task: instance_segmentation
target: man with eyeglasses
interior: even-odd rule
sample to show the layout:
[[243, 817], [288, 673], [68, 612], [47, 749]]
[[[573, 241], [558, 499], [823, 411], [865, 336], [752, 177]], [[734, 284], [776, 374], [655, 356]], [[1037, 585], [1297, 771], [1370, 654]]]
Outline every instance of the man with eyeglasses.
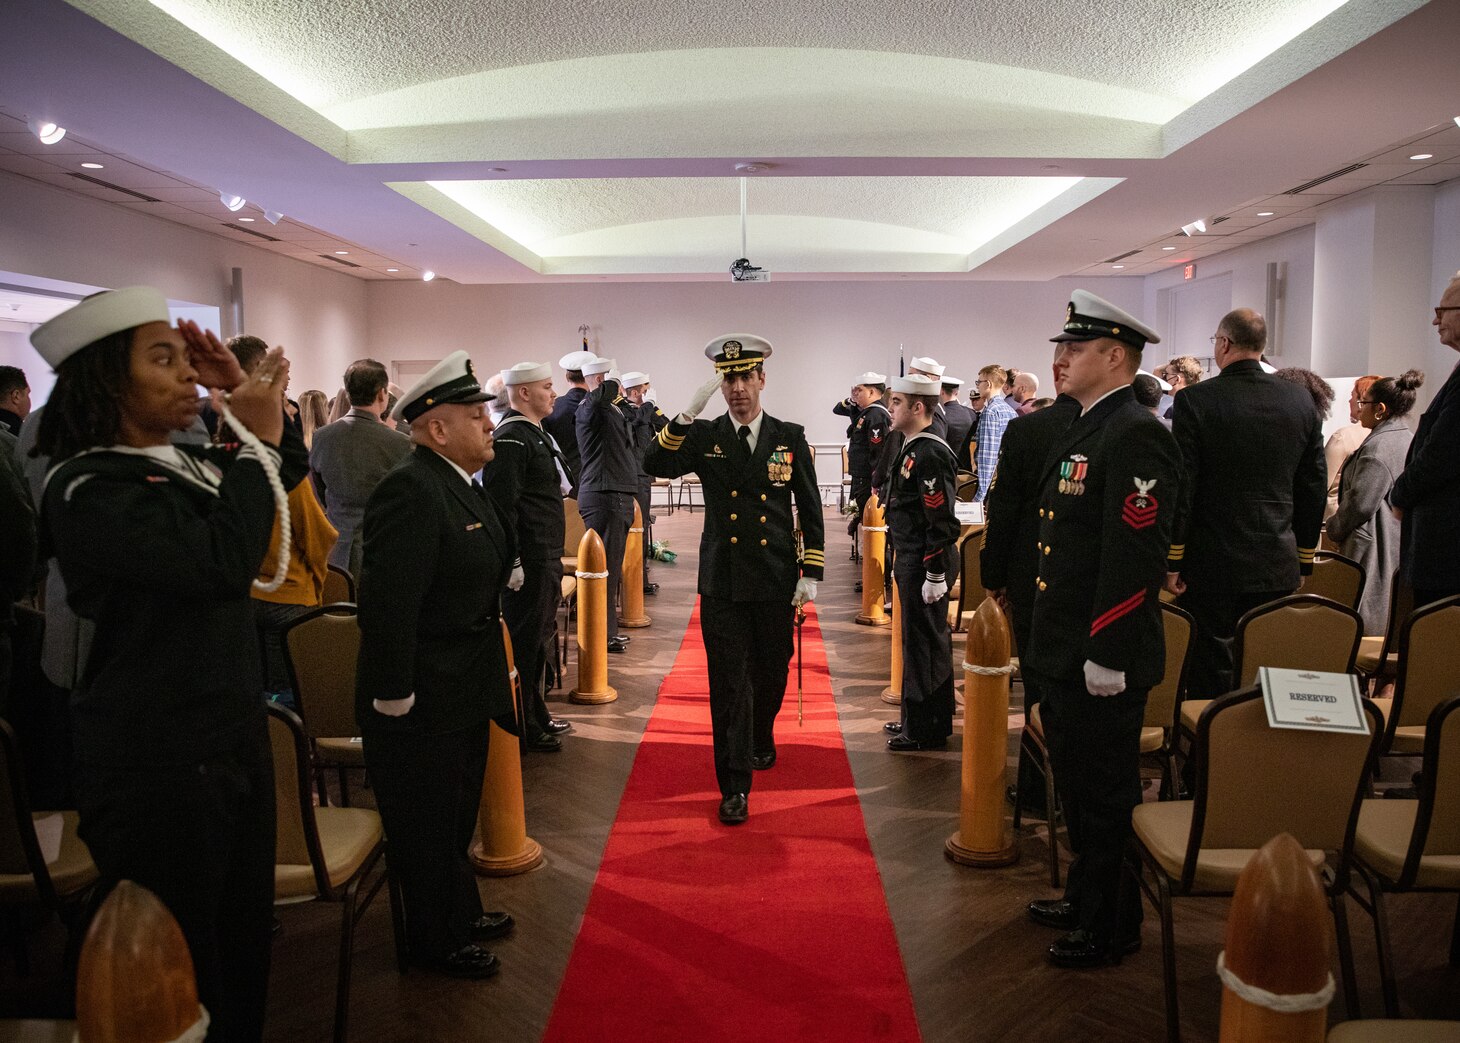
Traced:
[[1326, 502], [1327, 482], [1320, 419], [1306, 390], [1263, 372], [1260, 361], [1267, 336], [1264, 318], [1252, 309], [1237, 309], [1225, 315], [1212, 339], [1218, 376], [1186, 387], [1173, 400], [1173, 431], [1182, 456], [1184, 475], [1169, 555], [1166, 587], [1196, 621], [1189, 689], [1193, 697], [1211, 698], [1230, 690], [1243, 680], [1234, 676], [1232, 644], [1238, 620], [1250, 609], [1294, 592], [1312, 568]]
[[[1460, 365], [1455, 367], [1420, 419], [1405, 465], [1390, 494], [1390, 502], [1401, 521], [1401, 572], [1414, 589], [1414, 604], [1421, 605], [1460, 593], [1460, 556], [1455, 552], [1460, 533]], [[1454, 351], [1460, 351], [1460, 273], [1448, 285], [1432, 318], [1442, 344]]]
[[974, 435], [976, 475], [978, 485], [974, 500], [981, 503], [987, 497], [998, 459], [999, 451], [1005, 429], [1018, 414], [1002, 394], [1007, 374], [1001, 366], [989, 365], [979, 371], [975, 386], [981, 405], [974, 406], [979, 415]]

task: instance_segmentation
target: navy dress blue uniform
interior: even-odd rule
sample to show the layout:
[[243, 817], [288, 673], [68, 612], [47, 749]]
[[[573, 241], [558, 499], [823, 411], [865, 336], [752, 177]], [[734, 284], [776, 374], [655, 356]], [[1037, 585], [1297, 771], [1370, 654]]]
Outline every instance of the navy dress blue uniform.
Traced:
[[619, 635], [614, 601], [620, 591], [625, 547], [639, 485], [640, 461], [633, 438], [632, 404], [625, 399], [617, 379], [606, 379], [581, 400], [576, 410], [576, 436], [581, 459], [578, 500], [580, 513], [586, 528], [594, 529], [603, 539], [608, 573], [609, 608], [607, 622], [607, 636], [611, 644]]
[[1405, 470], [1395, 482], [1389, 502], [1405, 511], [1401, 524], [1401, 571], [1414, 588], [1416, 606], [1460, 593], [1460, 554], [1455, 550], [1460, 540], [1460, 366], [1455, 368], [1421, 417], [1407, 455]]
[[644, 587], [646, 593], [658, 589], [650, 585], [648, 575], [652, 492], [654, 479], [643, 466], [643, 458], [660, 430], [668, 424], [669, 419], [655, 403], [647, 400], [633, 408], [631, 418], [635, 451], [639, 460], [638, 487], [635, 495], [640, 507], [643, 530], [642, 548]]
[[[793, 646], [793, 594], [799, 577], [820, 581], [824, 572], [824, 532], [820, 494], [803, 428], [763, 414], [753, 454], [744, 444], [730, 415], [684, 425], [673, 417], [646, 454], [645, 466], [652, 475], [672, 478], [695, 472], [701, 480], [706, 506], [698, 576], [701, 627], [706, 645], [717, 781], [723, 796], [751, 791], [752, 755], [774, 752], [773, 724], [783, 701]], [[796, 531], [799, 519], [805, 561], [797, 561]]]
[[1211, 698], [1242, 683], [1233, 675], [1232, 644], [1238, 619], [1250, 609], [1293, 592], [1311, 571], [1326, 503], [1327, 483], [1321, 424], [1310, 397], [1302, 388], [1264, 372], [1256, 359], [1230, 362], [1217, 376], [1186, 387], [1175, 398], [1172, 430], [1181, 453], [1184, 479], [1167, 570], [1180, 573], [1188, 588], [1176, 601], [1197, 623], [1188, 688], [1194, 697]]
[[[1028, 646], [1021, 649], [1021, 668], [1039, 687], [1043, 720], [1075, 860], [1070, 869], [1065, 897], [1077, 910], [1078, 924], [1102, 945], [1125, 942], [1136, 932], [1142, 909], [1132, 887], [1124, 903], [1128, 922], [1117, 925], [1115, 909], [1123, 847], [1129, 835], [1131, 812], [1140, 799], [1139, 742], [1147, 693], [1164, 676], [1164, 639], [1159, 600], [1181, 472], [1176, 447], [1164, 425], [1136, 403], [1129, 385], [1107, 395], [1074, 420], [1054, 445], [1043, 467], [1036, 546], [1041, 561]], [[1125, 691], [1101, 698], [1090, 694], [1083, 670], [1086, 660], [1125, 674]]]
[[859, 411], [849, 427], [848, 468], [851, 479], [851, 498], [857, 509], [856, 520], [860, 520], [860, 514], [871, 495], [874, 473], [879, 467], [884, 448], [888, 444], [891, 431], [891, 416], [880, 400]]
[[951, 733], [955, 704], [947, 591], [932, 605], [921, 597], [924, 580], [945, 581], [954, 570], [960, 525], [954, 513], [956, 466], [952, 449], [929, 430], [907, 437], [891, 473], [887, 521], [895, 551], [894, 576], [900, 599], [903, 648], [901, 686], [902, 736], [920, 744], [941, 745]]
[[[515, 731], [514, 710], [500, 625], [500, 597], [517, 554], [511, 526], [475, 483], [463, 478], [452, 463], [429, 448], [417, 446], [406, 460], [389, 473], [370, 498], [364, 521], [364, 562], [358, 597], [361, 644], [357, 671], [356, 714], [387, 840], [391, 872], [402, 886], [410, 957], [420, 963], [437, 963], [471, 943], [471, 924], [484, 913], [467, 850], [475, 830], [492, 719]], [[379, 712], [373, 703], [405, 699], [414, 694], [415, 704], [401, 717]]]
[[509, 408], [494, 432], [495, 457], [481, 472], [484, 491], [516, 534], [524, 579], [520, 589], [502, 592], [502, 614], [508, 625], [514, 656], [522, 685], [525, 734], [530, 741], [546, 735], [552, 720], [543, 695], [545, 674], [555, 631], [556, 610], [561, 598], [565, 526], [559, 460], [546, 433], [517, 410]]
[[942, 404], [946, 419], [947, 431], [945, 440], [954, 454], [956, 469], [966, 471], [972, 471], [969, 447], [977, 415], [971, 408], [953, 400]]
[[568, 471], [568, 475], [572, 488], [570, 495], [577, 496], [581, 466], [581, 460], [577, 437], [577, 426], [576, 415], [578, 407], [588, 394], [587, 388], [574, 386], [556, 399], [552, 413], [542, 421], [542, 426], [554, 439], [562, 452]]

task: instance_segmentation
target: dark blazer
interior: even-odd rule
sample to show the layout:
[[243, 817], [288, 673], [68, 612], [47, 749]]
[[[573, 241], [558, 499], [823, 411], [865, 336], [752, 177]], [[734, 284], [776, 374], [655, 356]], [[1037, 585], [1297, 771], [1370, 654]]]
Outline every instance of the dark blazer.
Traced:
[[904, 441], [899, 459], [892, 464], [887, 518], [898, 564], [917, 562], [927, 575], [951, 581], [950, 575], [958, 570], [953, 552], [961, 528], [954, 512], [956, 469], [952, 451], [942, 439], [920, 432]]
[[972, 467], [969, 451], [969, 445], [977, 416], [972, 409], [956, 401], [942, 403], [946, 418], [947, 429], [946, 442], [953, 451], [956, 467], [961, 470], [971, 471]]
[[[737, 436], [735, 423], [727, 413], [714, 421], [698, 420], [687, 426], [672, 418], [646, 454], [645, 465], [651, 475], [671, 478], [694, 472], [700, 477], [706, 506], [704, 529], [701, 539], [698, 592], [702, 595], [743, 602], [790, 600], [799, 577], [822, 580], [824, 571], [824, 529], [820, 493], [803, 428], [764, 414], [754, 453], [747, 456]], [[804, 544], [804, 561], [798, 562], [794, 531], [799, 518]]]
[[564, 550], [565, 521], [561, 483], [553, 450], [543, 430], [515, 410], [509, 410], [494, 432], [495, 457], [482, 471], [482, 481], [487, 497], [494, 502], [517, 534], [520, 557], [524, 560], [559, 560]]
[[1185, 388], [1175, 398], [1172, 432], [1181, 451], [1184, 479], [1167, 570], [1180, 573], [1196, 594], [1295, 590], [1302, 576], [1311, 572], [1327, 498], [1327, 479], [1320, 420], [1306, 390], [1262, 371], [1257, 360], [1230, 363], [1216, 376]]
[[627, 410], [635, 408], [625, 400], [617, 380], [606, 380], [579, 402], [576, 413], [576, 435], [581, 461], [578, 485], [579, 492], [615, 492], [633, 494], [637, 492], [640, 463], [634, 444], [632, 419]]
[[359, 530], [368, 500], [382, 478], [411, 452], [411, 443], [408, 437], [388, 427], [373, 415], [353, 409], [342, 418], [317, 430], [314, 435], [309, 459], [318, 492], [331, 522], [339, 532], [339, 538], [330, 554], [330, 563], [357, 573], [360, 566]]
[[634, 449], [639, 462], [639, 483], [641, 492], [652, 483], [653, 479], [643, 467], [643, 457], [659, 433], [670, 421], [656, 403], [646, 401], [639, 405], [631, 408], [631, 421]]
[[1046, 678], [1082, 679], [1085, 660], [1125, 673], [1128, 688], [1149, 687], [1164, 676], [1164, 640], [1159, 601], [1174, 510], [1179, 494], [1180, 459], [1172, 436], [1149, 411], [1137, 404], [1128, 385], [1108, 396], [1073, 421], [1045, 461], [1038, 512], [1040, 527], [1036, 544], [1041, 560], [1028, 649], [1021, 648], [1021, 663]]
[[569, 478], [573, 485], [575, 496], [581, 470], [581, 458], [577, 440], [576, 425], [576, 410], [588, 393], [585, 388], [573, 386], [557, 399], [552, 412], [542, 423], [543, 428], [550, 433], [558, 445], [569, 468]]
[[1040, 525], [1039, 504], [1048, 456], [1081, 410], [1077, 400], [1062, 394], [1050, 407], [1010, 421], [1001, 442], [997, 466], [985, 503], [986, 526], [983, 533], [980, 559], [982, 582], [987, 589], [1006, 591], [1011, 606], [1016, 639], [1027, 641], [1042, 555], [1037, 545]]
[[5, 548], [0, 564], [0, 627], [13, 621], [13, 603], [30, 591], [35, 579], [37, 544], [37, 519], [29, 488], [15, 452], [17, 439], [6, 430], [0, 430], [0, 513], [0, 546]]
[[1460, 365], [1456, 366], [1420, 419], [1402, 474], [1396, 481], [1389, 501], [1405, 511], [1401, 531], [1401, 564], [1412, 584], [1422, 589], [1460, 589], [1460, 553], [1456, 553], [1460, 537]]
[[[383, 479], [370, 499], [364, 521], [364, 560], [358, 595], [361, 641], [356, 680], [356, 717], [363, 735], [440, 734], [478, 725], [513, 711], [499, 617], [500, 598], [516, 554], [511, 528], [494, 505], [460, 477], [450, 463], [430, 449], [419, 447]], [[417, 701], [409, 713], [396, 718], [374, 711], [371, 700], [400, 700], [413, 693]]]

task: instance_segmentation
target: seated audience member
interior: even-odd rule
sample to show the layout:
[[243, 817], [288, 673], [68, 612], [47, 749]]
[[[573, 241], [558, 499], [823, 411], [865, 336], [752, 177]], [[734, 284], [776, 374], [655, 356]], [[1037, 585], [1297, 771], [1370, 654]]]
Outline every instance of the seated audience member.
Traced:
[[1392, 578], [1400, 560], [1400, 525], [1385, 503], [1403, 466], [1413, 435], [1403, 418], [1411, 411], [1425, 375], [1412, 369], [1397, 378], [1374, 379], [1359, 402], [1360, 421], [1369, 436], [1345, 463], [1337, 510], [1328, 523], [1328, 532], [1343, 554], [1364, 566], [1366, 579], [1359, 607], [1367, 635], [1386, 633]]
[[[287, 362], [275, 348], [248, 377], [218, 339], [185, 320], [171, 327], [166, 297], [152, 288], [135, 287], [95, 295], [39, 327], [30, 339], [58, 377], [38, 429], [37, 450], [53, 460], [43, 499], [43, 526], [64, 578], [71, 607], [95, 626], [88, 661], [71, 699], [78, 831], [100, 871], [100, 896], [124, 878], [154, 891], [177, 920], [190, 949], [199, 999], [211, 1018], [210, 1039], [261, 1039], [269, 971], [274, 880], [274, 784], [250, 591], [263, 563], [278, 506], [267, 475], [276, 470], [287, 490], [305, 476], [303, 446], [283, 422]], [[229, 408], [250, 434], [241, 448], [176, 446], [170, 436], [194, 421], [198, 385], [230, 392]]]
[[1275, 371], [1275, 376], [1303, 388], [1309, 395], [1320, 423], [1324, 422], [1330, 416], [1336, 393], [1329, 383], [1313, 371], [1299, 367], [1287, 367]]
[[1325, 459], [1329, 481], [1327, 505], [1325, 511], [1325, 522], [1336, 512], [1338, 504], [1338, 492], [1343, 464], [1365, 439], [1370, 431], [1361, 422], [1359, 404], [1372, 384], [1379, 379], [1379, 375], [1365, 375], [1356, 380], [1350, 394], [1349, 403], [1350, 424], [1334, 432], [1325, 443]]
[[311, 447], [314, 432], [328, 423], [328, 399], [322, 391], [311, 390], [305, 392], [300, 399], [301, 435], [307, 449]]

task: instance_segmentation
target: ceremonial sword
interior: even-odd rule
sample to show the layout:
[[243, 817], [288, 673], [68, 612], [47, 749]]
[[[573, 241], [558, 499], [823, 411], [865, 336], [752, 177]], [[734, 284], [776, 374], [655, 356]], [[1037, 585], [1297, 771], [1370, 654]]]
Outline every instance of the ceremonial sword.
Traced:
[[802, 643], [802, 628], [807, 615], [803, 606], [797, 606], [795, 617], [797, 640], [797, 669], [798, 691], [798, 727], [803, 725], [803, 666]]

